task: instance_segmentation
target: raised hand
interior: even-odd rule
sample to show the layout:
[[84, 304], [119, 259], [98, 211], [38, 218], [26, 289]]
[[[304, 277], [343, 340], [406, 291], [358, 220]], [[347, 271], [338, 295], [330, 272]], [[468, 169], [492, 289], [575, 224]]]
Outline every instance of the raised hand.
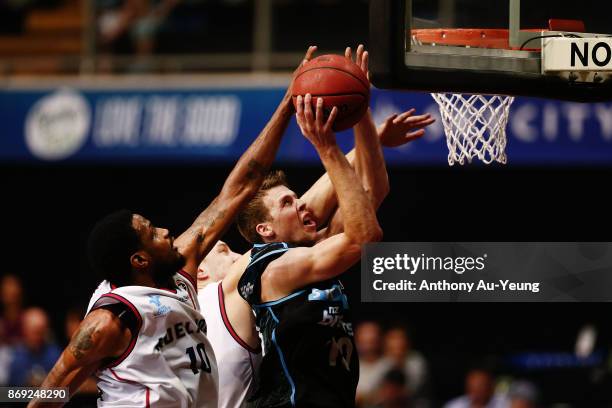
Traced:
[[335, 106], [331, 111], [327, 120], [324, 123], [323, 98], [317, 98], [316, 105], [316, 110], [314, 114], [312, 108], [312, 97], [309, 93], [304, 96], [299, 95], [297, 98], [297, 111], [296, 115], [298, 124], [302, 133], [313, 145], [317, 149], [336, 144], [334, 134], [332, 128], [333, 123], [337, 115], [338, 110]]
[[[369, 59], [369, 55], [367, 50], [366, 52], [363, 44], [359, 44], [356, 51], [355, 63], [359, 66], [369, 80], [370, 78], [368, 67]], [[349, 46], [345, 50], [345, 57], [350, 60], [352, 60], [352, 50]]]
[[288, 87], [284, 98], [286, 106], [294, 112], [293, 105], [291, 102], [293, 83], [295, 79], [295, 74], [300, 67], [301, 67], [311, 60], [313, 56], [317, 49], [317, 46], [309, 46], [305, 54], [303, 59], [299, 65], [294, 71], [291, 81]]
[[302, 61], [300, 65], [300, 67], [302, 66], [312, 59], [313, 54], [315, 53], [318, 47], [316, 46], [309, 46], [308, 50], [307, 50], [303, 60]]
[[386, 147], [397, 147], [405, 144], [420, 138], [425, 134], [425, 128], [435, 122], [430, 114], [426, 114], [413, 116], [415, 110], [414, 108], [399, 114], [394, 114], [388, 117], [382, 125], [378, 129], [378, 134], [382, 145]]

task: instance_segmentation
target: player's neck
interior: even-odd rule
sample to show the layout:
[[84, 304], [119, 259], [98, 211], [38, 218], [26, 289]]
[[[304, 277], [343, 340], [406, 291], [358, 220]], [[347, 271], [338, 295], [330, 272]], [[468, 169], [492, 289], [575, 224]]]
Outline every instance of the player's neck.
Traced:
[[152, 276], [148, 274], [143, 272], [138, 272], [140, 273], [133, 273], [133, 277], [132, 284], [138, 286], [142, 286], [153, 287], [155, 288], [159, 286], [152, 277]]
[[264, 240], [263, 244], [268, 245], [266, 244], [282, 243], [289, 242], [288, 240], [284, 240], [279, 237], [280, 238], [277, 238], [269, 240]]

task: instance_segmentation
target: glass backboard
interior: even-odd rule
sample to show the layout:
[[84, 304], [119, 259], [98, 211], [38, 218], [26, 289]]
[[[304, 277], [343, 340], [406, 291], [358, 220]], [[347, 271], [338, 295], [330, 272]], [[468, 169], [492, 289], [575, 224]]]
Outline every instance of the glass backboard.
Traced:
[[373, 83], [378, 87], [436, 92], [451, 92], [481, 94], [525, 95], [579, 101], [612, 100], [612, 5], [605, 1], [584, 0], [578, 3], [567, 3], [556, 0], [521, 1], [517, 0], [376, 0], [370, 2], [370, 52]]

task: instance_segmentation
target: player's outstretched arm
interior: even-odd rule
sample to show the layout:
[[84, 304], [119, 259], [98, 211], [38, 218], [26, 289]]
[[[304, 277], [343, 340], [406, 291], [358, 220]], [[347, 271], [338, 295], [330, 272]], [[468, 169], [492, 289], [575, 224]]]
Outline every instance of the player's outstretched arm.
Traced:
[[362, 245], [367, 242], [378, 241], [382, 236], [382, 231], [377, 221], [375, 211], [370, 199], [366, 194], [353, 169], [337, 145], [332, 130], [332, 124], [337, 114], [337, 108], [333, 108], [328, 120], [324, 123], [322, 101], [319, 97], [316, 106], [316, 116], [312, 111], [310, 94], [303, 98], [298, 96], [297, 113], [298, 123], [303, 134], [311, 141], [318, 153], [337, 193], [339, 210], [342, 213], [344, 232], [321, 242], [310, 248], [294, 248], [270, 264], [262, 275], [262, 301], [274, 300], [310, 283], [327, 279], [341, 274], [359, 259]]
[[[413, 115], [416, 109], [412, 108], [404, 112], [390, 115], [375, 131], [382, 147], [399, 147], [418, 139], [425, 135], [425, 128], [435, 121], [430, 114]], [[300, 198], [314, 215], [320, 225], [325, 224], [333, 215], [333, 220], [330, 224], [341, 228], [342, 222], [336, 211], [337, 207], [337, 198], [332, 184], [328, 174], [324, 173]], [[356, 154], [356, 149], [354, 148], [345, 156], [349, 162], [359, 174], [360, 169], [354, 166]], [[336, 228], [333, 232], [328, 230], [323, 232], [322, 236], [329, 236], [341, 231]], [[373, 121], [369, 110], [367, 120]], [[365, 164], [369, 164], [366, 159]]]
[[377, 222], [374, 209], [354, 171], [336, 143], [335, 136], [332, 130], [332, 125], [338, 111], [336, 107], [333, 108], [327, 121], [323, 122], [323, 101], [319, 97], [316, 102], [316, 114], [312, 110], [312, 98], [309, 94], [304, 97], [298, 96], [297, 109], [297, 118], [301, 131], [310, 141], [317, 151], [335, 189], [338, 199], [339, 210], [346, 218], [344, 224], [346, 235], [357, 242], [365, 242], [374, 235], [380, 234], [380, 228]]
[[[118, 317], [109, 310], [97, 309], [87, 315], [80, 325], [70, 342], [41, 385], [42, 388], [68, 387], [70, 396], [74, 394], [86, 379], [97, 370], [105, 359], [121, 355], [127, 348], [131, 339], [131, 331], [123, 325]], [[27, 408], [52, 407], [61, 407], [64, 403], [51, 403], [32, 400]]]
[[[365, 191], [369, 193], [376, 209], [377, 209], [389, 192], [389, 182], [381, 144], [378, 137], [376, 128], [372, 118], [370, 108], [354, 128], [355, 142], [355, 168], [356, 172], [360, 178]], [[368, 77], [368, 52], [364, 50], [364, 46], [360, 44], [357, 48], [355, 62]], [[352, 59], [352, 50], [348, 46], [345, 52], [345, 58]]]
[[[412, 116], [414, 108], [399, 115], [391, 115], [378, 130], [375, 125], [369, 108], [365, 115], [354, 127], [355, 139], [355, 153], [354, 168], [361, 181], [364, 188], [372, 200], [375, 209], [378, 209], [389, 192], [389, 181], [382, 146], [399, 146], [421, 137], [425, 134], [425, 127], [434, 122], [430, 115]], [[327, 229], [321, 232], [321, 237], [324, 238], [338, 233], [343, 230], [342, 214], [336, 212], [332, 217]], [[368, 54], [363, 45], [359, 45], [356, 51], [355, 62], [369, 78], [368, 63]], [[352, 49], [348, 46], [345, 52], [345, 58], [352, 59]]]
[[[199, 215], [190, 228], [178, 237], [175, 242], [178, 249], [186, 258], [185, 271], [195, 276], [198, 266], [201, 261], [227, 229], [244, 204], [248, 202], [258, 190], [273, 161], [285, 131], [294, 111], [291, 99], [291, 84], [280, 104], [270, 120], [254, 142], [241, 157], [226, 180], [219, 194], [207, 208]], [[313, 46], [308, 49], [303, 61], [308, 61], [317, 48]]]
[[[416, 109], [411, 109], [399, 114], [394, 114], [388, 117], [381, 126], [377, 129], [374, 123], [370, 109], [355, 127], [355, 148], [346, 155], [347, 159], [354, 167], [366, 191], [372, 197], [376, 210], [389, 192], [389, 185], [383, 153], [381, 146], [392, 147], [397, 147], [422, 137], [425, 133], [425, 128], [434, 122], [429, 114], [412, 116]], [[328, 175], [324, 174], [301, 198], [321, 225], [331, 218], [328, 228], [320, 232], [321, 238], [333, 235], [342, 231], [342, 221], [340, 215], [336, 213], [337, 205], [336, 195]], [[368, 53], [362, 45], [358, 45], [355, 62], [365, 73], [369, 79], [368, 64]], [[352, 49], [348, 46], [345, 52], [345, 58], [352, 59]]]

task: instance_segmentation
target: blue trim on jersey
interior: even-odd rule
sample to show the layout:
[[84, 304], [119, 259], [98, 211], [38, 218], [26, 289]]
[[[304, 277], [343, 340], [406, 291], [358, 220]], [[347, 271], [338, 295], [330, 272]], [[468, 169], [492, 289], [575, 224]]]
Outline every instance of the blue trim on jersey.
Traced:
[[279, 323], [279, 319], [276, 316], [271, 308], [272, 307], [269, 307], [267, 308], [269, 313], [271, 313], [272, 316], [276, 323]]
[[289, 295], [274, 301], [267, 302], [259, 304], [255, 304], [251, 306], [254, 308], [258, 308], [272, 306], [279, 304], [299, 295], [305, 293], [306, 289], [302, 289], [302, 290], [293, 293]]
[[[292, 406], [294, 407], [296, 406], [295, 399], [295, 395], [296, 389], [294, 381], [289, 373], [288, 368], [285, 362], [283, 353], [279, 345], [276, 340], [275, 332], [276, 328], [272, 332], [272, 340], [277, 350], [281, 364], [282, 364], [283, 370], [291, 386], [292, 391], [290, 398]], [[273, 313], [273, 317], [276, 319]]]
[[[276, 253], [282, 252], [286, 252], [289, 248], [281, 248], [283, 249], [279, 249], [271, 251], [256, 259], [251, 261], [248, 265], [247, 268], [253, 265], [259, 261], [267, 257]], [[257, 257], [257, 255], [254, 256]]]

